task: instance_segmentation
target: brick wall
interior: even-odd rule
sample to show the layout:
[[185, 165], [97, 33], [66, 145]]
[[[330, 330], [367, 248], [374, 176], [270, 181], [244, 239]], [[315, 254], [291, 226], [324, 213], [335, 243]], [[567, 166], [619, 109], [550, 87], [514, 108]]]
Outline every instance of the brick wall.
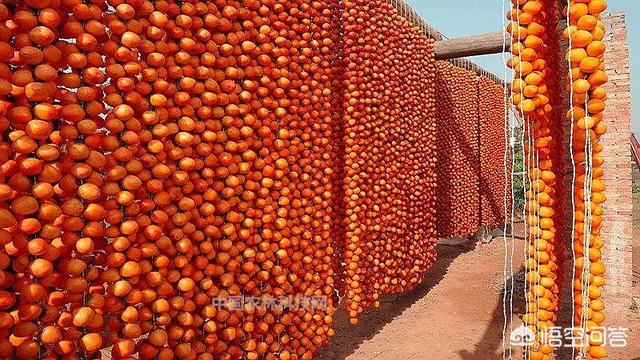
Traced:
[[606, 85], [608, 96], [605, 120], [608, 126], [608, 132], [602, 138], [603, 149], [605, 178], [607, 185], [604, 222], [602, 234], [606, 244], [602, 258], [607, 266], [607, 286], [604, 292], [608, 303], [627, 307], [630, 301], [633, 273], [632, 253], [633, 235], [632, 173], [631, 162], [631, 155], [629, 142], [631, 131], [631, 101], [630, 82], [631, 82], [626, 21], [623, 13], [607, 14], [603, 19], [607, 28], [605, 41], [607, 42], [606, 67], [610, 82]]

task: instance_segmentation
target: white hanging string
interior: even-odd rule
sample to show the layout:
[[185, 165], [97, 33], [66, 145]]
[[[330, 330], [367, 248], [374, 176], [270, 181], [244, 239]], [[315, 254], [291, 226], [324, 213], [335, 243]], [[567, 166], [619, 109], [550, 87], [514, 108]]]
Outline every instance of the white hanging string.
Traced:
[[[513, 172], [516, 167], [516, 156], [515, 140], [512, 145], [512, 138], [515, 139], [513, 128], [509, 122], [509, 136], [508, 140], [509, 142], [511, 169], [509, 176], [510, 186], [510, 220], [511, 232], [510, 237], [511, 241], [510, 260], [510, 277], [511, 281], [510, 290], [510, 297], [509, 301], [510, 305], [509, 310], [509, 324], [510, 334], [513, 330], [513, 309], [515, 285], [514, 260], [516, 244], [515, 243], [515, 220], [516, 210], [515, 199], [516, 195], [515, 191], [514, 182], [515, 178]], [[509, 342], [509, 358], [511, 359], [513, 355], [513, 348], [511, 342]], [[510, 116], [510, 112], [509, 114], [506, 116]]]
[[[531, 179], [529, 175], [529, 170], [527, 165], [533, 163], [530, 158], [531, 154], [531, 136], [530, 127], [523, 108], [520, 106], [520, 115], [523, 122], [522, 137], [521, 143], [523, 155], [522, 159], [523, 163], [523, 185], [524, 189], [525, 205], [523, 209], [523, 218], [525, 219], [524, 234], [524, 242], [525, 264], [528, 264], [530, 257], [528, 251], [529, 236], [527, 209], [527, 184], [529, 189], [531, 189]], [[529, 304], [528, 289], [530, 287], [527, 276], [528, 271], [525, 267], [525, 284], [524, 288], [525, 304], [525, 313], [528, 313]], [[522, 41], [520, 29], [520, 19], [518, 16], [517, 25], [518, 42]], [[521, 54], [518, 54], [518, 60], [519, 74], [522, 74], [523, 66], [522, 68]], [[528, 345], [524, 347], [524, 359], [526, 360], [529, 356], [529, 347]], [[520, 93], [520, 105], [524, 99], [522, 93]], [[529, 149], [525, 149], [525, 131], [526, 133], [526, 143]]]
[[[587, 313], [589, 304], [588, 299], [589, 276], [591, 264], [589, 254], [592, 224], [591, 197], [591, 193], [592, 169], [593, 165], [592, 160], [592, 142], [588, 129], [586, 129], [585, 148], [585, 164], [584, 187], [584, 214], [585, 212], [583, 243], [583, 268], [581, 281], [583, 298], [581, 304], [582, 312], [581, 316], [582, 324], [585, 334], [585, 341], [589, 341], [587, 333], [588, 329], [587, 323], [588, 319]], [[587, 347], [583, 345], [581, 354], [586, 358], [586, 353]]]
[[[527, 192], [532, 189], [527, 165], [529, 162], [529, 153], [527, 150], [528, 145], [530, 142], [530, 137], [529, 133], [530, 127], [526, 119], [523, 116], [523, 127], [521, 139], [523, 171], [523, 195], [525, 202], [523, 208], [523, 219], [525, 219], [524, 230], [524, 246], [525, 264], [524, 289], [523, 293], [525, 297], [525, 315], [529, 306], [529, 301], [528, 290], [530, 286], [527, 275], [529, 270], [527, 267], [530, 259], [528, 248], [529, 236], [529, 223], [528, 225], [529, 218], [527, 208]], [[528, 359], [528, 346], [525, 346], [524, 360]], [[527, 326], [526, 322], [524, 325]]]
[[[514, 242], [513, 236], [514, 216], [515, 209], [513, 192], [513, 165], [515, 148], [511, 146], [511, 135], [509, 119], [509, 115], [510, 89], [508, 89], [508, 73], [506, 65], [507, 60], [505, 52], [507, 41], [506, 20], [505, 16], [506, 10], [506, 0], [502, 0], [502, 6], [500, 15], [502, 24], [503, 49], [502, 53], [503, 73], [503, 91], [502, 93], [504, 105], [503, 111], [504, 143], [505, 148], [503, 158], [504, 182], [503, 204], [504, 216], [503, 239], [504, 249], [503, 272], [503, 297], [502, 302], [504, 323], [502, 331], [502, 349], [503, 359], [507, 360], [507, 348], [506, 344], [510, 336], [512, 329], [513, 299], [514, 287], [513, 272]], [[512, 240], [510, 260], [507, 260], [507, 255], [509, 244], [509, 240], [507, 237], [507, 223], [510, 221], [511, 227], [511, 234]], [[512, 359], [512, 346], [509, 340], [508, 350], [509, 354], [508, 358]], [[512, 165], [509, 172], [507, 164], [508, 157]], [[509, 293], [507, 294], [508, 279], [511, 279]], [[509, 297], [509, 312], [506, 307], [507, 296]], [[507, 199], [507, 191], [511, 193], [510, 202]], [[510, 267], [509, 276], [507, 274], [507, 264]], [[510, 209], [507, 213], [507, 203], [510, 203]], [[507, 336], [507, 327], [509, 330], [509, 336]]]
[[[584, 202], [584, 219], [583, 248], [583, 268], [581, 281], [583, 296], [581, 305], [582, 309], [581, 319], [585, 335], [585, 340], [588, 341], [588, 337], [587, 333], [588, 329], [587, 322], [589, 320], [587, 314], [589, 302], [587, 301], [588, 297], [589, 277], [590, 273], [591, 261], [589, 255], [591, 237], [592, 221], [591, 196], [592, 194], [591, 185], [593, 178], [593, 153], [592, 155], [593, 143], [591, 137], [590, 129], [585, 126], [585, 145], [583, 151], [585, 155], [585, 162], [584, 166], [585, 170], [583, 188], [584, 186], [583, 204]], [[588, 107], [589, 96], [587, 91], [585, 98], [584, 108], [585, 116], [589, 116]], [[584, 346], [582, 352], [586, 358], [587, 347]]]
[[[570, 89], [569, 93], [570, 121], [570, 134], [569, 147], [572, 166], [571, 189], [572, 220], [571, 229], [571, 247], [573, 264], [572, 265], [572, 276], [571, 280], [572, 288], [576, 273], [576, 261], [575, 238], [575, 233], [576, 219], [575, 214], [576, 210], [575, 195], [576, 161], [575, 161], [573, 148], [574, 132], [574, 127], [573, 127], [575, 116], [573, 105], [574, 95], [573, 86], [573, 76], [571, 60], [570, 56], [567, 56], [567, 61]], [[570, 24], [570, 20], [571, 0], [567, 0], [566, 20], [567, 24], [566, 25], [568, 33], [568, 50], [569, 55], [572, 48], [572, 36]], [[572, 328], [576, 327], [575, 316], [575, 291], [571, 288], [571, 320]], [[572, 358], [575, 358], [575, 347], [572, 347]]]
[[[503, 155], [503, 167], [505, 183], [504, 186], [503, 200], [504, 212], [504, 225], [503, 242], [504, 246], [503, 269], [503, 291], [502, 306], [504, 323], [502, 330], [502, 349], [503, 359], [506, 359], [506, 344], [507, 314], [506, 307], [507, 295], [506, 291], [507, 285], [507, 245], [506, 230], [507, 224], [506, 203], [507, 181], [506, 183], [507, 169], [507, 163], [506, 156], [507, 158], [508, 145], [506, 141], [507, 135], [506, 104], [507, 100], [505, 95], [504, 103], [505, 115], [503, 121], [503, 134], [505, 138], [505, 149]], [[506, 46], [506, 36], [505, 32], [506, 25], [505, 20], [503, 15], [505, 7], [505, 0], [502, 0], [502, 12], [501, 17], [502, 21], [503, 41], [503, 50]], [[506, 83], [507, 70], [506, 72], [506, 59], [503, 51], [502, 57], [504, 69], [503, 73], [503, 77]], [[503, 93], [507, 93], [505, 88]]]

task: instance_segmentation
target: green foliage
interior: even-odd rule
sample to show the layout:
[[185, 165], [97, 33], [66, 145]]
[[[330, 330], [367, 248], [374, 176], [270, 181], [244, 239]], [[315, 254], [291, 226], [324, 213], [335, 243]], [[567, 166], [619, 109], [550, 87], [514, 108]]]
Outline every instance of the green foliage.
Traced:
[[515, 206], [516, 216], [521, 216], [525, 205], [524, 176], [523, 152], [521, 140], [519, 134], [521, 134], [522, 130], [521, 128], [516, 128], [512, 130], [515, 137], [516, 137], [514, 147], [514, 161], [512, 170], [513, 176], [513, 201]]

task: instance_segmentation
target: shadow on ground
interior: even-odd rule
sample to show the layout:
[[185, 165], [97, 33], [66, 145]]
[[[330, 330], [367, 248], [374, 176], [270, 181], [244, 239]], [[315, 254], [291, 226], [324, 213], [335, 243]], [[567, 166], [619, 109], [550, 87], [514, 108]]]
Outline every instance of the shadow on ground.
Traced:
[[[406, 310], [428, 295], [431, 290], [442, 281], [449, 271], [450, 266], [457, 257], [475, 250], [474, 244], [455, 246], [438, 246], [438, 260], [432, 269], [428, 272], [424, 282], [411, 292], [397, 296], [383, 298], [379, 309], [373, 309], [363, 314], [358, 325], [354, 327], [350, 325], [347, 313], [342, 308], [334, 315], [334, 327], [336, 334], [331, 340], [330, 345], [319, 353], [316, 358], [326, 360], [342, 360], [354, 354], [360, 346], [373, 339], [384, 327], [403, 315]], [[483, 331], [482, 338], [472, 349], [458, 350], [451, 354], [454, 358], [466, 360], [487, 359], [502, 359], [502, 327], [504, 316], [501, 301], [492, 312], [491, 319], [486, 328], [477, 331]], [[507, 287], [503, 285], [501, 276], [493, 291], [496, 297], [503, 298], [505, 288], [509, 293], [512, 283], [514, 288], [513, 307], [513, 315], [520, 314], [524, 311], [523, 295], [522, 291], [524, 287], [523, 270], [516, 272], [513, 279], [507, 281]], [[394, 357], [388, 353], [384, 355], [370, 357], [366, 359], [386, 360]], [[520, 325], [514, 323], [514, 328]]]
[[[473, 351], [463, 350], [457, 352], [459, 360], [494, 359], [504, 359], [503, 353], [505, 353], [507, 359], [515, 359], [522, 355], [521, 348], [515, 347], [510, 347], [506, 342], [503, 349], [502, 336], [502, 327], [504, 323], [504, 319], [503, 304], [501, 303], [494, 308], [490, 322], [487, 325], [482, 336], [482, 340], [477, 343]], [[501, 286], [499, 298], [503, 299], [504, 303], [508, 307], [507, 313], [518, 316], [522, 315], [525, 311], [526, 306], [524, 293], [525, 285], [525, 272], [522, 266], [511, 278], [507, 279], [506, 286], [499, 284]], [[505, 340], [509, 340], [510, 331], [506, 329]], [[514, 322], [511, 326], [514, 330], [521, 324]], [[510, 303], [513, 304], [511, 308]]]
[[355, 352], [361, 344], [372, 339], [386, 325], [402, 314], [405, 310], [427, 295], [431, 289], [439, 283], [445, 276], [450, 265], [457, 257], [474, 249], [474, 244], [455, 246], [438, 246], [438, 259], [431, 270], [427, 272], [424, 282], [411, 292], [395, 296], [389, 296], [381, 298], [380, 308], [370, 310], [362, 314], [358, 326], [352, 326], [349, 322], [349, 316], [342, 306], [334, 315], [334, 322], [335, 336], [330, 340], [330, 345], [318, 354], [317, 359], [330, 360], [339, 360], [344, 359]]

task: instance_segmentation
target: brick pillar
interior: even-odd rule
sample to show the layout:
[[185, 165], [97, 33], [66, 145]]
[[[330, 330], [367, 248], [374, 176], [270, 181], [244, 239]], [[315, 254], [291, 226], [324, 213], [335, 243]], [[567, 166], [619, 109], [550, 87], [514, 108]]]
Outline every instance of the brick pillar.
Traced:
[[607, 201], [604, 207], [604, 213], [602, 235], [606, 245], [603, 252], [603, 260], [607, 268], [605, 295], [607, 302], [611, 304], [628, 307], [630, 302], [633, 273], [632, 254], [633, 228], [632, 176], [630, 142], [631, 128], [631, 103], [629, 54], [626, 22], [624, 13], [614, 13], [603, 16], [607, 34], [605, 40], [607, 44], [606, 61], [606, 71], [610, 80], [605, 87], [609, 96], [606, 105], [605, 120], [608, 126], [608, 132], [602, 138], [603, 151]]

